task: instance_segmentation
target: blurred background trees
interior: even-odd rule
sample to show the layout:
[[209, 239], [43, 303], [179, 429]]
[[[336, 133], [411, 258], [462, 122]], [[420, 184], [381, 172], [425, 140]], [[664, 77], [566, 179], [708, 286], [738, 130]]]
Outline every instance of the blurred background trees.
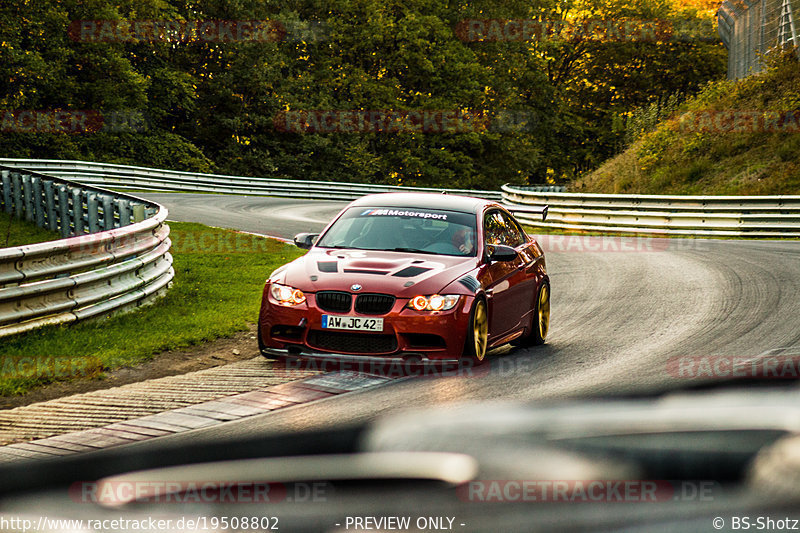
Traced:
[[[105, 0], [20, 0], [0, 6], [0, 113], [28, 110], [93, 110], [107, 116], [141, 117], [130, 124], [82, 133], [25, 132], [5, 122], [0, 130], [1, 157], [61, 158], [100, 161], [229, 174], [415, 185], [494, 189], [503, 183], [563, 183], [598, 165], [624, 147], [636, 110], [657, 108], [695, 93], [708, 81], [724, 77], [726, 52], [716, 36], [712, 6], [701, 1], [659, 0], [542, 0], [531, 2], [408, 0], [211, 0], [197, 3], [184, 0], [144, 0], [113, 2]], [[429, 110], [482, 112], [495, 117], [492, 127], [465, 132], [333, 133], [298, 133], [276, 130], [274, 117], [287, 110]], [[84, 42], [69, 31], [79, 20], [145, 21], [270, 20], [280, 29], [273, 40], [232, 42], [165, 40]], [[633, 27], [635, 21], [656, 21], [668, 30], [653, 38], [598, 38], [557, 28], [547, 38], [506, 40], [489, 33], [474, 41], [464, 37], [464, 20], [557, 20], [575, 29], [588, 21], [613, 21]], [[511, 124], [496, 119], [512, 116]]]

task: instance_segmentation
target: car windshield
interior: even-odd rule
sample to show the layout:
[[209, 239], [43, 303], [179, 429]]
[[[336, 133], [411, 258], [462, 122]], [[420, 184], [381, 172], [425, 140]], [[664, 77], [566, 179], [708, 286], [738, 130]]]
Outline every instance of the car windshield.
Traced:
[[476, 248], [475, 215], [455, 211], [423, 209], [407, 207], [368, 207], [361, 206], [348, 209], [328, 230], [318, 241], [317, 246], [327, 248], [353, 248], [357, 249], [424, 253], [458, 256], [474, 256]]

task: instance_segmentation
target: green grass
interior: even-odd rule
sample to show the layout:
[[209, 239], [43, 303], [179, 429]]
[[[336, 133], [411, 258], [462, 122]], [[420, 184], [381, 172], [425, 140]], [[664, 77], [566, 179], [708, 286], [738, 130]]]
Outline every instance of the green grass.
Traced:
[[56, 232], [40, 228], [31, 222], [11, 217], [4, 212], [0, 212], [0, 248], [13, 247], [59, 239], [60, 235]]
[[660, 123], [654, 131], [645, 134], [626, 150], [602, 165], [596, 170], [582, 176], [569, 186], [570, 192], [653, 194], [734, 195], [800, 194], [800, 130], [796, 127], [784, 127], [783, 131], [745, 131], [733, 132], [715, 131], [697, 122], [694, 128], [681, 127], [680, 116], [708, 116], [708, 111], [778, 111], [783, 117], [788, 112], [800, 109], [800, 65], [795, 53], [773, 53], [769, 58], [770, 68], [762, 73], [736, 81], [721, 81], [709, 83], [703, 91], [683, 104], [672, 118]]
[[199, 224], [170, 222], [175, 274], [174, 284], [165, 297], [151, 305], [106, 319], [56, 327], [48, 327], [5, 339], [0, 344], [0, 396], [19, 394], [51, 381], [86, 375], [98, 375], [107, 370], [140, 364], [162, 351], [183, 348], [226, 336], [245, 329], [256, 321], [264, 281], [275, 268], [301, 255], [303, 251], [281, 242]]

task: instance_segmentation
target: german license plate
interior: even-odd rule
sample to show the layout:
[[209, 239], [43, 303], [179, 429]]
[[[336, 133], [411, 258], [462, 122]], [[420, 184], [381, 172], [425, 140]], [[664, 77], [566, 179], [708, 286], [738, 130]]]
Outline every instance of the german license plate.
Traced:
[[327, 329], [335, 329], [361, 331], [366, 331], [379, 332], [383, 331], [383, 318], [369, 318], [348, 316], [326, 315], [322, 315], [322, 328]]

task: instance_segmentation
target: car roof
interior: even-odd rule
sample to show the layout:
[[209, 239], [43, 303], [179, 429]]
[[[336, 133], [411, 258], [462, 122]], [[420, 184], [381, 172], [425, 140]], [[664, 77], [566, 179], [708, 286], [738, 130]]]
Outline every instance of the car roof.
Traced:
[[427, 193], [385, 193], [365, 196], [358, 199], [351, 203], [352, 206], [417, 208], [422, 209], [438, 209], [456, 211], [468, 213], [479, 213], [488, 206], [498, 204], [492, 201], [479, 198], [447, 194]]

